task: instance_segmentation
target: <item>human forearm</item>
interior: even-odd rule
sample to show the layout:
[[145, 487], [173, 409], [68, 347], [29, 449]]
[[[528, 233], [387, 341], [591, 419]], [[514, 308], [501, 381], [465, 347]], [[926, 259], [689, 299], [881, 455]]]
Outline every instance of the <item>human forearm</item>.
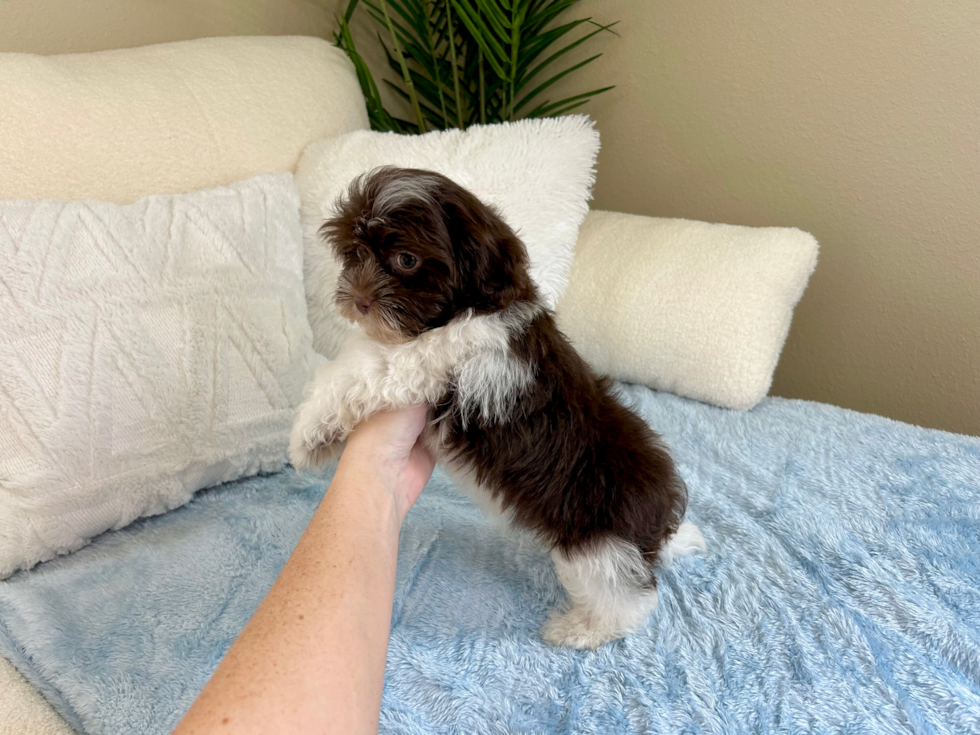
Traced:
[[401, 519], [383, 473], [373, 472], [368, 462], [344, 456], [324, 499], [278, 580], [178, 729], [177, 733], [249, 732], [346, 733], [374, 732], [377, 727], [396, 566], [398, 532]]
[[420, 494], [433, 469], [433, 460], [417, 440], [425, 425], [427, 410], [423, 405], [374, 415], [358, 426], [350, 436], [329, 490], [279, 578], [175, 732], [181, 735], [220, 733], [375, 733], [381, 698], [396, 568], [399, 529], [406, 513]]

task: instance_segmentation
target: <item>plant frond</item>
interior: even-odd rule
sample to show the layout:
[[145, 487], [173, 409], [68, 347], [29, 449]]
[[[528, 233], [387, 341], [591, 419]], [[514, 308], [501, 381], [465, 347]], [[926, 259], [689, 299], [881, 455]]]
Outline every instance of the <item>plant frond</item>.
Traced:
[[[601, 32], [614, 32], [615, 23], [601, 24], [590, 18], [561, 19], [580, 0], [354, 0], [348, 0], [338, 14], [338, 30], [334, 35], [335, 44], [347, 53], [355, 69], [373, 129], [409, 133], [532, 117], [558, 116], [579, 107], [613, 87], [604, 87], [554, 101], [538, 102], [540, 96], [559, 81], [601, 57], [599, 53], [577, 62], [574, 53]], [[349, 27], [357, 10], [379, 29], [378, 39], [394, 77], [382, 85], [411, 106], [414, 122], [395, 117], [385, 109], [377, 83], [356, 47]], [[554, 68], [567, 59], [576, 62], [560, 70]]]
[[613, 89], [615, 86], [608, 86], [580, 94], [569, 97], [554, 103], [544, 103], [527, 114], [527, 117], [538, 117], [549, 116], [549, 113], [556, 114], [561, 114], [555, 112], [569, 103], [580, 100], [584, 103], [589, 99], [597, 95]]
[[524, 107], [533, 98], [555, 83], [569, 74], [601, 57], [601, 54], [596, 54], [554, 75], [537, 86], [517, 103], [514, 108], [515, 113]]
[[[576, 48], [596, 35], [605, 31], [609, 31], [617, 23], [613, 23], [605, 26], [601, 26], [578, 39], [566, 45], [536, 65], [533, 69], [527, 70], [529, 63], [535, 59], [548, 46], [542, 47], [532, 58], [530, 53], [529, 53], [520, 78], [519, 87], [523, 87], [528, 82], [538, 74], [546, 67], [568, 52]], [[548, 45], [554, 42], [557, 38], [551, 41]]]

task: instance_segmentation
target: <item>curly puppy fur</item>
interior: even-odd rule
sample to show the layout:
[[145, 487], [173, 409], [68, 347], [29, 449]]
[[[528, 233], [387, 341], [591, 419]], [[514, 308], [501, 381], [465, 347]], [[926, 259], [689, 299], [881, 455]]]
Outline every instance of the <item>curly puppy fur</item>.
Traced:
[[549, 642], [590, 649], [639, 629], [657, 603], [656, 572], [675, 556], [705, 548], [697, 528], [683, 521], [687, 493], [666, 448], [647, 424], [615, 398], [610, 380], [593, 372], [558, 329], [552, 313], [543, 307], [528, 273], [526, 247], [495, 211], [445, 176], [423, 170], [382, 168], [356, 179], [320, 231], [344, 266], [335, 291], [339, 312], [358, 325], [336, 359], [320, 370], [298, 415], [291, 439], [291, 460], [300, 470], [335, 459], [356, 422], [375, 412], [425, 402], [430, 406], [430, 423], [422, 437], [431, 452], [486, 511], [534, 534], [550, 549], [558, 576], [570, 596], [570, 608], [553, 614], [542, 632]]

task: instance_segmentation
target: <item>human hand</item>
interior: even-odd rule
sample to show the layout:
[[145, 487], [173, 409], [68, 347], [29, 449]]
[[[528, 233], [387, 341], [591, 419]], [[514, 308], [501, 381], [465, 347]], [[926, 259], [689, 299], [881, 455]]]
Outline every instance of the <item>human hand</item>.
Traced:
[[348, 439], [341, 461], [342, 465], [356, 464], [364, 469], [378, 473], [384, 485], [391, 493], [399, 523], [403, 520], [408, 511], [420, 495], [434, 468], [434, 460], [418, 439], [425, 426], [428, 409], [426, 405], [417, 405], [402, 409], [374, 414], [356, 426]]

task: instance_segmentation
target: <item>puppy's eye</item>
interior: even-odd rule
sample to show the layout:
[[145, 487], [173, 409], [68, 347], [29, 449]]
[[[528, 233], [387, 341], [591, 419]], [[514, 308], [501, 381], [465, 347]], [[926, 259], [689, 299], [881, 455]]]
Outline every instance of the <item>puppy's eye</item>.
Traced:
[[356, 260], [360, 262], [364, 262], [368, 257], [368, 248], [362, 245], [357, 248], [355, 252], [355, 256]]
[[410, 270], [416, 266], [418, 262], [418, 258], [412, 254], [407, 252], [403, 252], [397, 255], [396, 261], [399, 267], [406, 270]]

